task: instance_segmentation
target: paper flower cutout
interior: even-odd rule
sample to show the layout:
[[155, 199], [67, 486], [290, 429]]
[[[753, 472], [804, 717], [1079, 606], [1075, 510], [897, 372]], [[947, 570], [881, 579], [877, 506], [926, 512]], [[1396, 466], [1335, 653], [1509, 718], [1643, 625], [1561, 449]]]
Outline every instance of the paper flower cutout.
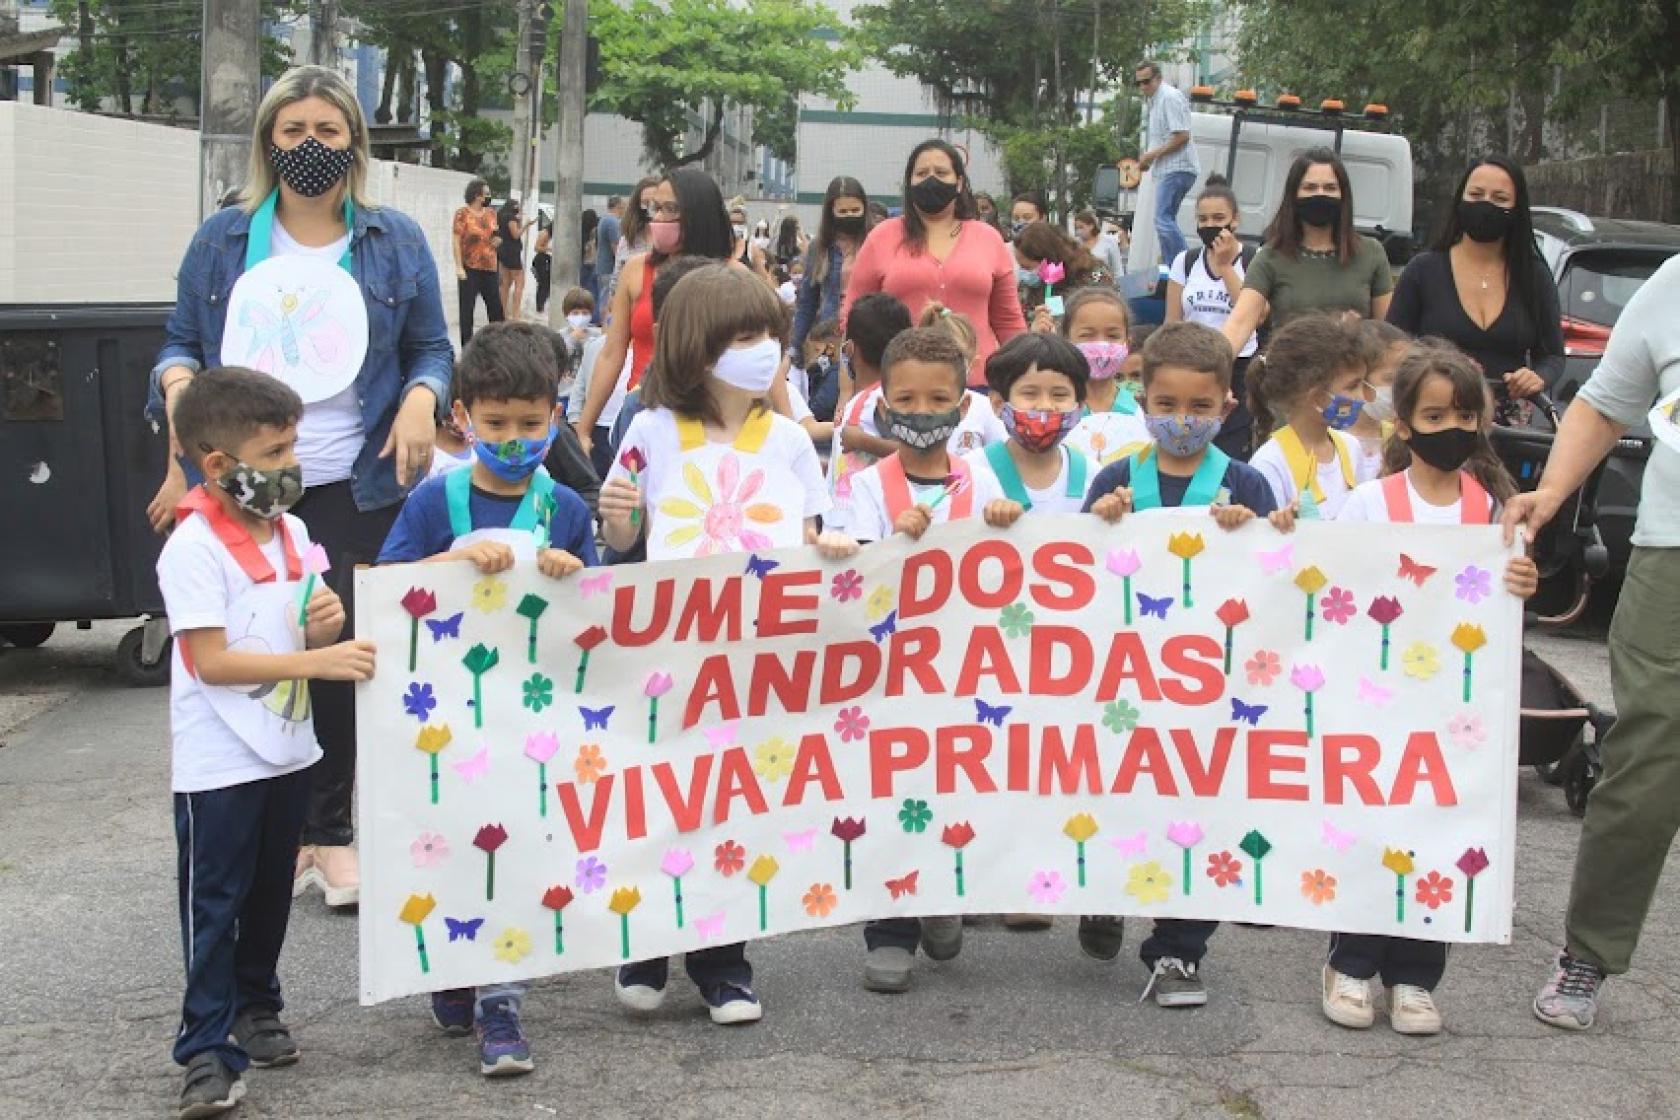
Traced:
[[975, 837], [975, 830], [969, 822], [965, 821], [945, 826], [941, 834], [942, 843], [959, 850], [967, 846]]
[[1011, 638], [1026, 637], [1031, 631], [1034, 614], [1024, 603], [1013, 603], [1004, 607], [999, 618], [999, 625], [1005, 635]]
[[866, 832], [866, 820], [859, 818], [837, 818], [833, 821], [831, 832], [835, 837], [846, 843], [850, 843], [862, 837]]
[[671, 673], [663, 671], [655, 671], [648, 676], [644, 684], [644, 696], [655, 699], [663, 696], [670, 691], [674, 683]]
[[539, 713], [545, 708], [553, 703], [554, 691], [554, 681], [540, 673], [534, 673], [522, 685], [523, 700], [521, 705], [535, 713]]
[[623, 917], [627, 917], [639, 904], [642, 898], [638, 887], [621, 887], [614, 890], [607, 905], [610, 911]]
[[1091, 813], [1078, 813], [1068, 819], [1064, 826], [1064, 834], [1077, 843], [1082, 844], [1091, 839], [1098, 831], [1098, 825]]
[[1103, 724], [1116, 734], [1132, 731], [1137, 727], [1142, 713], [1123, 698], [1105, 704], [1103, 715]]
[[433, 894], [426, 894], [411, 894], [406, 901], [399, 913], [399, 920], [405, 923], [418, 926], [435, 910], [436, 902]]
[[409, 590], [400, 601], [403, 608], [411, 617], [417, 620], [434, 612], [437, 608], [437, 602], [435, 594], [429, 590], [415, 587]]
[[500, 824], [488, 824], [481, 827], [475, 835], [474, 846], [488, 853], [493, 853], [506, 843], [508, 836], [506, 829]]
[[1459, 749], [1472, 750], [1484, 743], [1486, 739], [1481, 716], [1473, 710], [1467, 710], [1456, 714], [1448, 724], [1448, 736], [1453, 745]]
[[452, 734], [448, 725], [422, 727], [417, 736], [415, 745], [417, 749], [434, 756], [448, 745], [452, 740]]
[[761, 887], [765, 887], [779, 871], [779, 864], [772, 855], [762, 855], [757, 857], [747, 872], [748, 880]]
[[848, 569], [836, 574], [831, 581], [830, 594], [833, 599], [842, 603], [856, 601], [862, 597], [863, 577], [854, 569]]
[[1432, 910], [1439, 909], [1443, 904], [1453, 901], [1453, 879], [1442, 876], [1438, 871], [1431, 871], [1416, 881], [1415, 900]]
[[903, 802], [897, 816], [905, 833], [920, 833], [926, 830], [932, 819], [932, 813], [925, 800], [907, 798]]
[[1238, 847], [1254, 860], [1254, 898], [1256, 906], [1263, 903], [1263, 861], [1272, 849], [1272, 844], [1259, 830], [1250, 830], [1243, 838]]
[[560, 744], [558, 736], [551, 732], [537, 732], [527, 735], [523, 753], [532, 760], [541, 764], [549, 762], [558, 751]]
[[608, 874], [608, 866], [596, 857], [591, 855], [580, 858], [576, 863], [576, 885], [583, 894], [592, 894], [604, 888]]
[[1156, 860], [1132, 866], [1129, 872], [1125, 891], [1136, 899], [1140, 904], [1147, 905], [1164, 902], [1169, 898], [1172, 881], [1171, 875]]
[[1056, 870], [1039, 870], [1033, 874], [1029, 881], [1027, 889], [1029, 894], [1038, 904], [1047, 906], [1057, 904], [1067, 888], [1067, 884]]
[[1332, 587], [1320, 602], [1324, 619], [1333, 624], [1344, 625], [1353, 617], [1357, 609], [1353, 592], [1339, 587]]
[[410, 854], [413, 865], [422, 869], [436, 867], [448, 857], [450, 850], [445, 837], [438, 833], [422, 831], [410, 845]]
[[685, 875], [694, 865], [693, 855], [689, 850], [681, 848], [674, 848], [667, 851], [661, 860], [660, 867], [661, 871], [669, 876], [678, 877]]
[[1270, 687], [1282, 671], [1280, 655], [1270, 650], [1259, 650], [1245, 662], [1244, 667], [1247, 681], [1251, 685], [1262, 687]]
[[1250, 618], [1250, 612], [1244, 599], [1234, 598], [1225, 601], [1215, 612], [1217, 618], [1225, 628], [1223, 671], [1229, 676], [1232, 669], [1234, 629]]
[[504, 581], [494, 576], [485, 576], [474, 583], [471, 595], [471, 607], [482, 613], [493, 613], [502, 609], [506, 604], [507, 586]]
[[1372, 619], [1381, 625], [1386, 627], [1398, 619], [1403, 613], [1403, 608], [1397, 598], [1389, 596], [1379, 596], [1374, 598], [1367, 612]]
[[727, 878], [741, 871], [745, 865], [746, 849], [732, 840], [727, 840], [714, 847], [714, 869]]
[[753, 767], [754, 772], [769, 782], [779, 782], [792, 773], [795, 752], [793, 746], [781, 738], [773, 738], [755, 747]]
[[598, 744], [582, 744], [573, 764], [577, 780], [580, 784], [593, 784], [606, 772], [607, 762]]
[[405, 713], [414, 717], [423, 724], [437, 705], [432, 686], [428, 683], [412, 682], [402, 698]]
[[508, 927], [498, 934], [493, 943], [493, 952], [497, 959], [509, 964], [517, 964], [531, 953], [531, 937], [522, 929], [515, 927]]
[[1415, 641], [1403, 651], [1401, 658], [1404, 674], [1420, 681], [1427, 681], [1436, 675], [1440, 668], [1439, 657], [1435, 647], [1425, 642]]
[[838, 906], [838, 898], [831, 885], [826, 883], [818, 883], [812, 885], [802, 898], [803, 907], [808, 915], [817, 918], [825, 918]]
[[1325, 675], [1319, 666], [1308, 663], [1301, 663], [1293, 666], [1290, 677], [1291, 683], [1305, 692], [1312, 692], [1321, 688], [1325, 682]]
[[1170, 822], [1166, 832], [1167, 839], [1172, 843], [1181, 847], [1190, 848], [1200, 843], [1204, 837], [1204, 831], [1197, 822]]
[[1217, 887], [1223, 888], [1233, 885], [1241, 885], [1242, 862], [1234, 857], [1228, 850], [1209, 854], [1206, 875], [1214, 881]]
[[873, 621], [881, 619], [893, 609], [896, 600], [894, 590], [890, 585], [882, 584], [872, 591], [866, 603], [866, 610], [869, 618]]
[[1415, 867], [1413, 859], [1406, 851], [1385, 847], [1384, 854], [1382, 858], [1382, 866], [1397, 875], [1402, 876], [1407, 876], [1411, 875]]
[[1481, 626], [1469, 623], [1460, 623], [1454, 630], [1451, 637], [1452, 643], [1456, 648], [1468, 655], [1472, 654], [1485, 646], [1487, 641], [1485, 632]]
[[1141, 567], [1141, 557], [1136, 549], [1122, 549], [1108, 551], [1105, 561], [1106, 567], [1112, 574], [1125, 578], [1135, 574]]
[[1484, 849], [1479, 847], [1471, 847], [1466, 850], [1456, 863], [1457, 867], [1468, 879], [1472, 879], [1490, 866], [1490, 861]]
[[1318, 591], [1322, 590], [1328, 581], [1324, 573], [1316, 566], [1309, 566], [1300, 570], [1295, 577], [1294, 582], [1299, 589], [1309, 596], [1316, 595]]
[[1303, 895], [1316, 906], [1320, 906], [1335, 899], [1337, 882], [1335, 877], [1320, 869], [1302, 873], [1301, 891]]
[[1491, 596], [1493, 592], [1491, 572], [1473, 564], [1468, 566], [1455, 577], [1455, 597], [1474, 605]]
[[593, 625], [582, 631], [573, 638], [574, 644], [587, 653], [602, 645], [609, 637], [608, 631], [602, 625]]
[[1173, 555], [1182, 559], [1192, 559], [1203, 551], [1205, 547], [1205, 543], [1200, 533], [1181, 532], [1170, 535], [1168, 542], [1168, 551]]
[[572, 902], [575, 896], [570, 888], [564, 885], [557, 885], [547, 889], [542, 898], [542, 905], [546, 908], [557, 911], [562, 910]]
[[840, 709], [833, 727], [843, 742], [855, 741], [864, 739], [871, 722], [859, 705]]
[[1065, 266], [1061, 263], [1049, 260], [1045, 260], [1040, 263], [1037, 270], [1038, 274], [1046, 285], [1053, 285], [1062, 281], [1065, 276]]

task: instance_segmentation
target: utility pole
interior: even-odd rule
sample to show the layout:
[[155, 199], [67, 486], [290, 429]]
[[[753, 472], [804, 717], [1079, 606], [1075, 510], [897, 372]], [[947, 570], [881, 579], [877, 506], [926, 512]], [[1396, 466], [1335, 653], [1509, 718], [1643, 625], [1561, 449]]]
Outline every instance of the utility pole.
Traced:
[[339, 0], [310, 0], [311, 31], [308, 58], [310, 64], [332, 68], [336, 68], [338, 61], [337, 31]]
[[214, 213], [228, 191], [243, 184], [247, 174], [251, 140], [260, 94], [261, 21], [259, 0], [205, 0], [202, 45], [200, 150], [201, 189], [198, 214], [201, 220]]
[[[581, 223], [584, 149], [583, 139], [586, 99], [586, 72], [588, 52], [588, 0], [565, 0], [558, 63], [557, 93], [559, 101], [553, 230], [551, 246], [554, 283], [559, 287], [576, 283], [582, 269]], [[549, 305], [549, 324], [558, 329], [565, 321], [560, 299], [552, 299]]]
[[517, 26], [513, 73], [511, 80], [514, 103], [512, 127], [513, 136], [509, 194], [510, 198], [518, 198], [522, 211], [529, 199], [524, 193], [528, 184], [528, 170], [531, 163], [532, 114], [534, 77], [531, 72], [530, 62], [532, 55], [530, 40], [535, 0], [519, 0], [517, 12]]

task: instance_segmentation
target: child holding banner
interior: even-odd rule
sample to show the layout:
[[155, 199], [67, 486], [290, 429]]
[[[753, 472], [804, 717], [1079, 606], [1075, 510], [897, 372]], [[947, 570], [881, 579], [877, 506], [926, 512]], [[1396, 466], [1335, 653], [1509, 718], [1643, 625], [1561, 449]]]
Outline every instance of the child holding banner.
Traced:
[[[1333, 520], [1356, 485], [1375, 477], [1372, 465], [1363, 457], [1358, 441], [1348, 433], [1365, 406], [1362, 387], [1366, 372], [1355, 328], [1322, 314], [1297, 318], [1275, 333], [1265, 353], [1252, 359], [1248, 372], [1250, 404], [1260, 444], [1250, 461], [1269, 483], [1278, 508], [1295, 507], [1301, 518]], [[1278, 418], [1287, 422], [1274, 430]]]
[[1131, 452], [1150, 441], [1138, 406], [1138, 383], [1125, 375], [1129, 359], [1142, 350], [1142, 339], [1133, 342], [1127, 304], [1115, 289], [1104, 286], [1082, 288], [1068, 299], [1061, 332], [1085, 356], [1089, 370], [1089, 383], [1081, 420], [1066, 440], [1069, 447], [1083, 452], [1101, 466]]
[[[1394, 381], [1395, 429], [1385, 448], [1386, 477], [1359, 485], [1340, 512], [1337, 521], [1469, 525], [1498, 524], [1500, 505], [1517, 490], [1489, 441], [1490, 403], [1481, 372], [1462, 352], [1445, 343], [1415, 343], [1401, 364]], [[1442, 1030], [1442, 1019], [1431, 994], [1444, 975], [1447, 944], [1384, 935], [1333, 933], [1329, 957], [1323, 969], [1322, 1010], [1334, 1024], [1365, 1030], [1375, 1023], [1369, 980], [1378, 976], [1390, 990], [1390, 1024], [1398, 1034], [1433, 1035]], [[1538, 568], [1531, 558], [1521, 555], [1510, 560], [1503, 580], [1508, 593], [1527, 600], [1538, 588]]]
[[1096, 470], [1086, 455], [1064, 442], [1081, 420], [1088, 384], [1088, 362], [1082, 353], [1059, 335], [1031, 332], [1019, 335], [993, 353], [985, 365], [991, 400], [1009, 439], [965, 455], [964, 460], [976, 477], [990, 476], [990, 484], [1025, 510], [1049, 513], [1081, 511], [1086, 489]]
[[846, 336], [842, 349], [849, 383], [842, 384], [843, 402], [837, 413], [834, 448], [829, 462], [828, 477], [833, 505], [824, 519], [826, 527], [845, 531], [849, 525], [852, 477], [896, 449], [896, 444], [881, 435], [876, 423], [876, 408], [880, 399], [877, 392], [885, 350], [893, 337], [912, 327], [908, 311], [902, 302], [888, 293], [872, 293], [853, 303], [845, 326]]
[[[597, 562], [591, 518], [586, 503], [573, 490], [554, 481], [542, 465], [563, 419], [557, 400], [565, 353], [546, 328], [523, 322], [495, 323], [476, 332], [460, 358], [454, 380], [453, 420], [462, 431], [471, 434], [472, 467], [425, 480], [407, 499], [378, 557], [380, 563], [468, 561], [486, 575], [533, 562], [543, 574], [557, 579]], [[433, 1021], [449, 1035], [476, 1034], [481, 1073], [487, 1077], [518, 1075], [535, 1069], [519, 1018], [525, 983], [433, 992]]]
[[346, 618], [340, 598], [321, 580], [304, 580], [304, 558], [312, 549], [303, 523], [285, 512], [304, 495], [296, 445], [303, 402], [291, 388], [266, 374], [226, 367], [192, 377], [174, 405], [174, 429], [180, 445], [208, 482], [189, 492], [177, 511], [178, 523], [156, 564], [159, 584], [176, 638], [171, 688], [172, 786], [187, 983], [172, 1057], [186, 1069], [178, 1116], [199, 1118], [231, 1110], [244, 1096], [243, 1069], [293, 1064], [299, 1048], [278, 1016], [283, 1004], [276, 970], [289, 919], [294, 861], [310, 788], [309, 770], [322, 756], [313, 728], [307, 691], [309, 679], [364, 681], [374, 673], [375, 651], [371, 641], [336, 642]]
[[[1234, 530], [1258, 514], [1270, 516], [1275, 526], [1286, 531], [1294, 525], [1291, 514], [1278, 512], [1270, 489], [1259, 472], [1212, 445], [1228, 410], [1233, 361], [1231, 346], [1220, 332], [1195, 322], [1181, 321], [1156, 330], [1142, 350], [1145, 423], [1153, 443], [1103, 469], [1089, 487], [1085, 509], [1115, 523], [1129, 511], [1208, 506], [1219, 526]], [[1139, 954], [1151, 974], [1146, 990], [1162, 1008], [1201, 1006], [1208, 1001], [1200, 966], [1218, 922], [1159, 918]], [[1089, 915], [1080, 919], [1078, 936], [1082, 949], [1094, 959], [1113, 960], [1119, 955], [1123, 936], [1122, 918]]]
[[[644, 536], [650, 561], [816, 544], [826, 557], [839, 558], [856, 552], [856, 543], [837, 533], [818, 534], [816, 520], [830, 505], [814, 447], [805, 430], [767, 406], [772, 384], [782, 369], [785, 313], [774, 292], [752, 273], [723, 264], [708, 264], [684, 276], [669, 293], [658, 320], [654, 357], [641, 387], [644, 409], [631, 423], [598, 501], [604, 539], [616, 552], [625, 552]], [[709, 1007], [711, 1020], [722, 1025], [757, 1021], [763, 1016], [742, 942], [686, 954], [685, 968]], [[615, 975], [615, 992], [623, 1005], [640, 1012], [658, 1009], [666, 995], [669, 961], [662, 958], [623, 965]]]

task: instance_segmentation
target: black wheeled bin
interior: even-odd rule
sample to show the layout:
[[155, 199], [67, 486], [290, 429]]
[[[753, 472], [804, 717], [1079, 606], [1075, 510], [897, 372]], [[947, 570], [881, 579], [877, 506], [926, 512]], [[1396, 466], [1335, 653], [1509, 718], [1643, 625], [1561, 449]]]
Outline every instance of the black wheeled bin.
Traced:
[[162, 479], [167, 459], [167, 439], [144, 418], [149, 372], [160, 349], [170, 305], [0, 305], [0, 492], [0, 638], [16, 646], [40, 645], [59, 623], [149, 616], [150, 621], [126, 634], [117, 651], [119, 672], [135, 684], [161, 684], [168, 676], [167, 629], [154, 569], [162, 540], [152, 532], [144, 510]]

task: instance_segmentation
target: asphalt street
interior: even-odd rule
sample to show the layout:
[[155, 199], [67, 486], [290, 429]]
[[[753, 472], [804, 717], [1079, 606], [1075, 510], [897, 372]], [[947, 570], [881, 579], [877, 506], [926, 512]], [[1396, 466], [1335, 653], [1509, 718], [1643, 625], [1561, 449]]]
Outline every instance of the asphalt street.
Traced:
[[[1536, 1022], [1528, 1007], [1558, 939], [1579, 827], [1559, 792], [1526, 772], [1519, 780], [1518, 911], [1513, 945], [1456, 950], [1439, 996], [1448, 1030], [1432, 1040], [1336, 1028], [1318, 1010], [1322, 934], [1223, 927], [1205, 968], [1212, 999], [1205, 1009], [1170, 1012], [1137, 1001], [1146, 977], [1136, 958], [1137, 922], [1120, 961], [1103, 966], [1080, 955], [1070, 921], [1047, 933], [1012, 933], [993, 923], [971, 926], [962, 956], [942, 966], [920, 961], [912, 993], [875, 996], [860, 988], [863, 947], [855, 928], [781, 938], [751, 946], [767, 1015], [759, 1026], [713, 1027], [691, 988], [678, 982], [664, 1010], [643, 1022], [620, 1013], [605, 972], [544, 980], [528, 997], [525, 1019], [539, 1067], [531, 1077], [491, 1083], [479, 1077], [471, 1040], [444, 1039], [413, 998], [363, 1010], [356, 1002], [355, 917], [327, 911], [316, 894], [295, 909], [282, 974], [304, 1060], [290, 1069], [252, 1072], [242, 1115], [252, 1118], [406, 1117], [817, 1117], [1262, 1118], [1656, 1117], [1680, 1115], [1680, 985], [1680, 895], [1670, 881], [1660, 890], [1633, 973], [1612, 983], [1599, 1030], [1569, 1035]], [[167, 693], [123, 687], [109, 666], [123, 626], [105, 623], [86, 633], [63, 630], [40, 651], [0, 650], [0, 1117], [161, 1117], [171, 1110], [180, 1082], [169, 1057], [182, 982], [168, 785]], [[1592, 699], [1610, 703], [1603, 635], [1537, 643]]]

